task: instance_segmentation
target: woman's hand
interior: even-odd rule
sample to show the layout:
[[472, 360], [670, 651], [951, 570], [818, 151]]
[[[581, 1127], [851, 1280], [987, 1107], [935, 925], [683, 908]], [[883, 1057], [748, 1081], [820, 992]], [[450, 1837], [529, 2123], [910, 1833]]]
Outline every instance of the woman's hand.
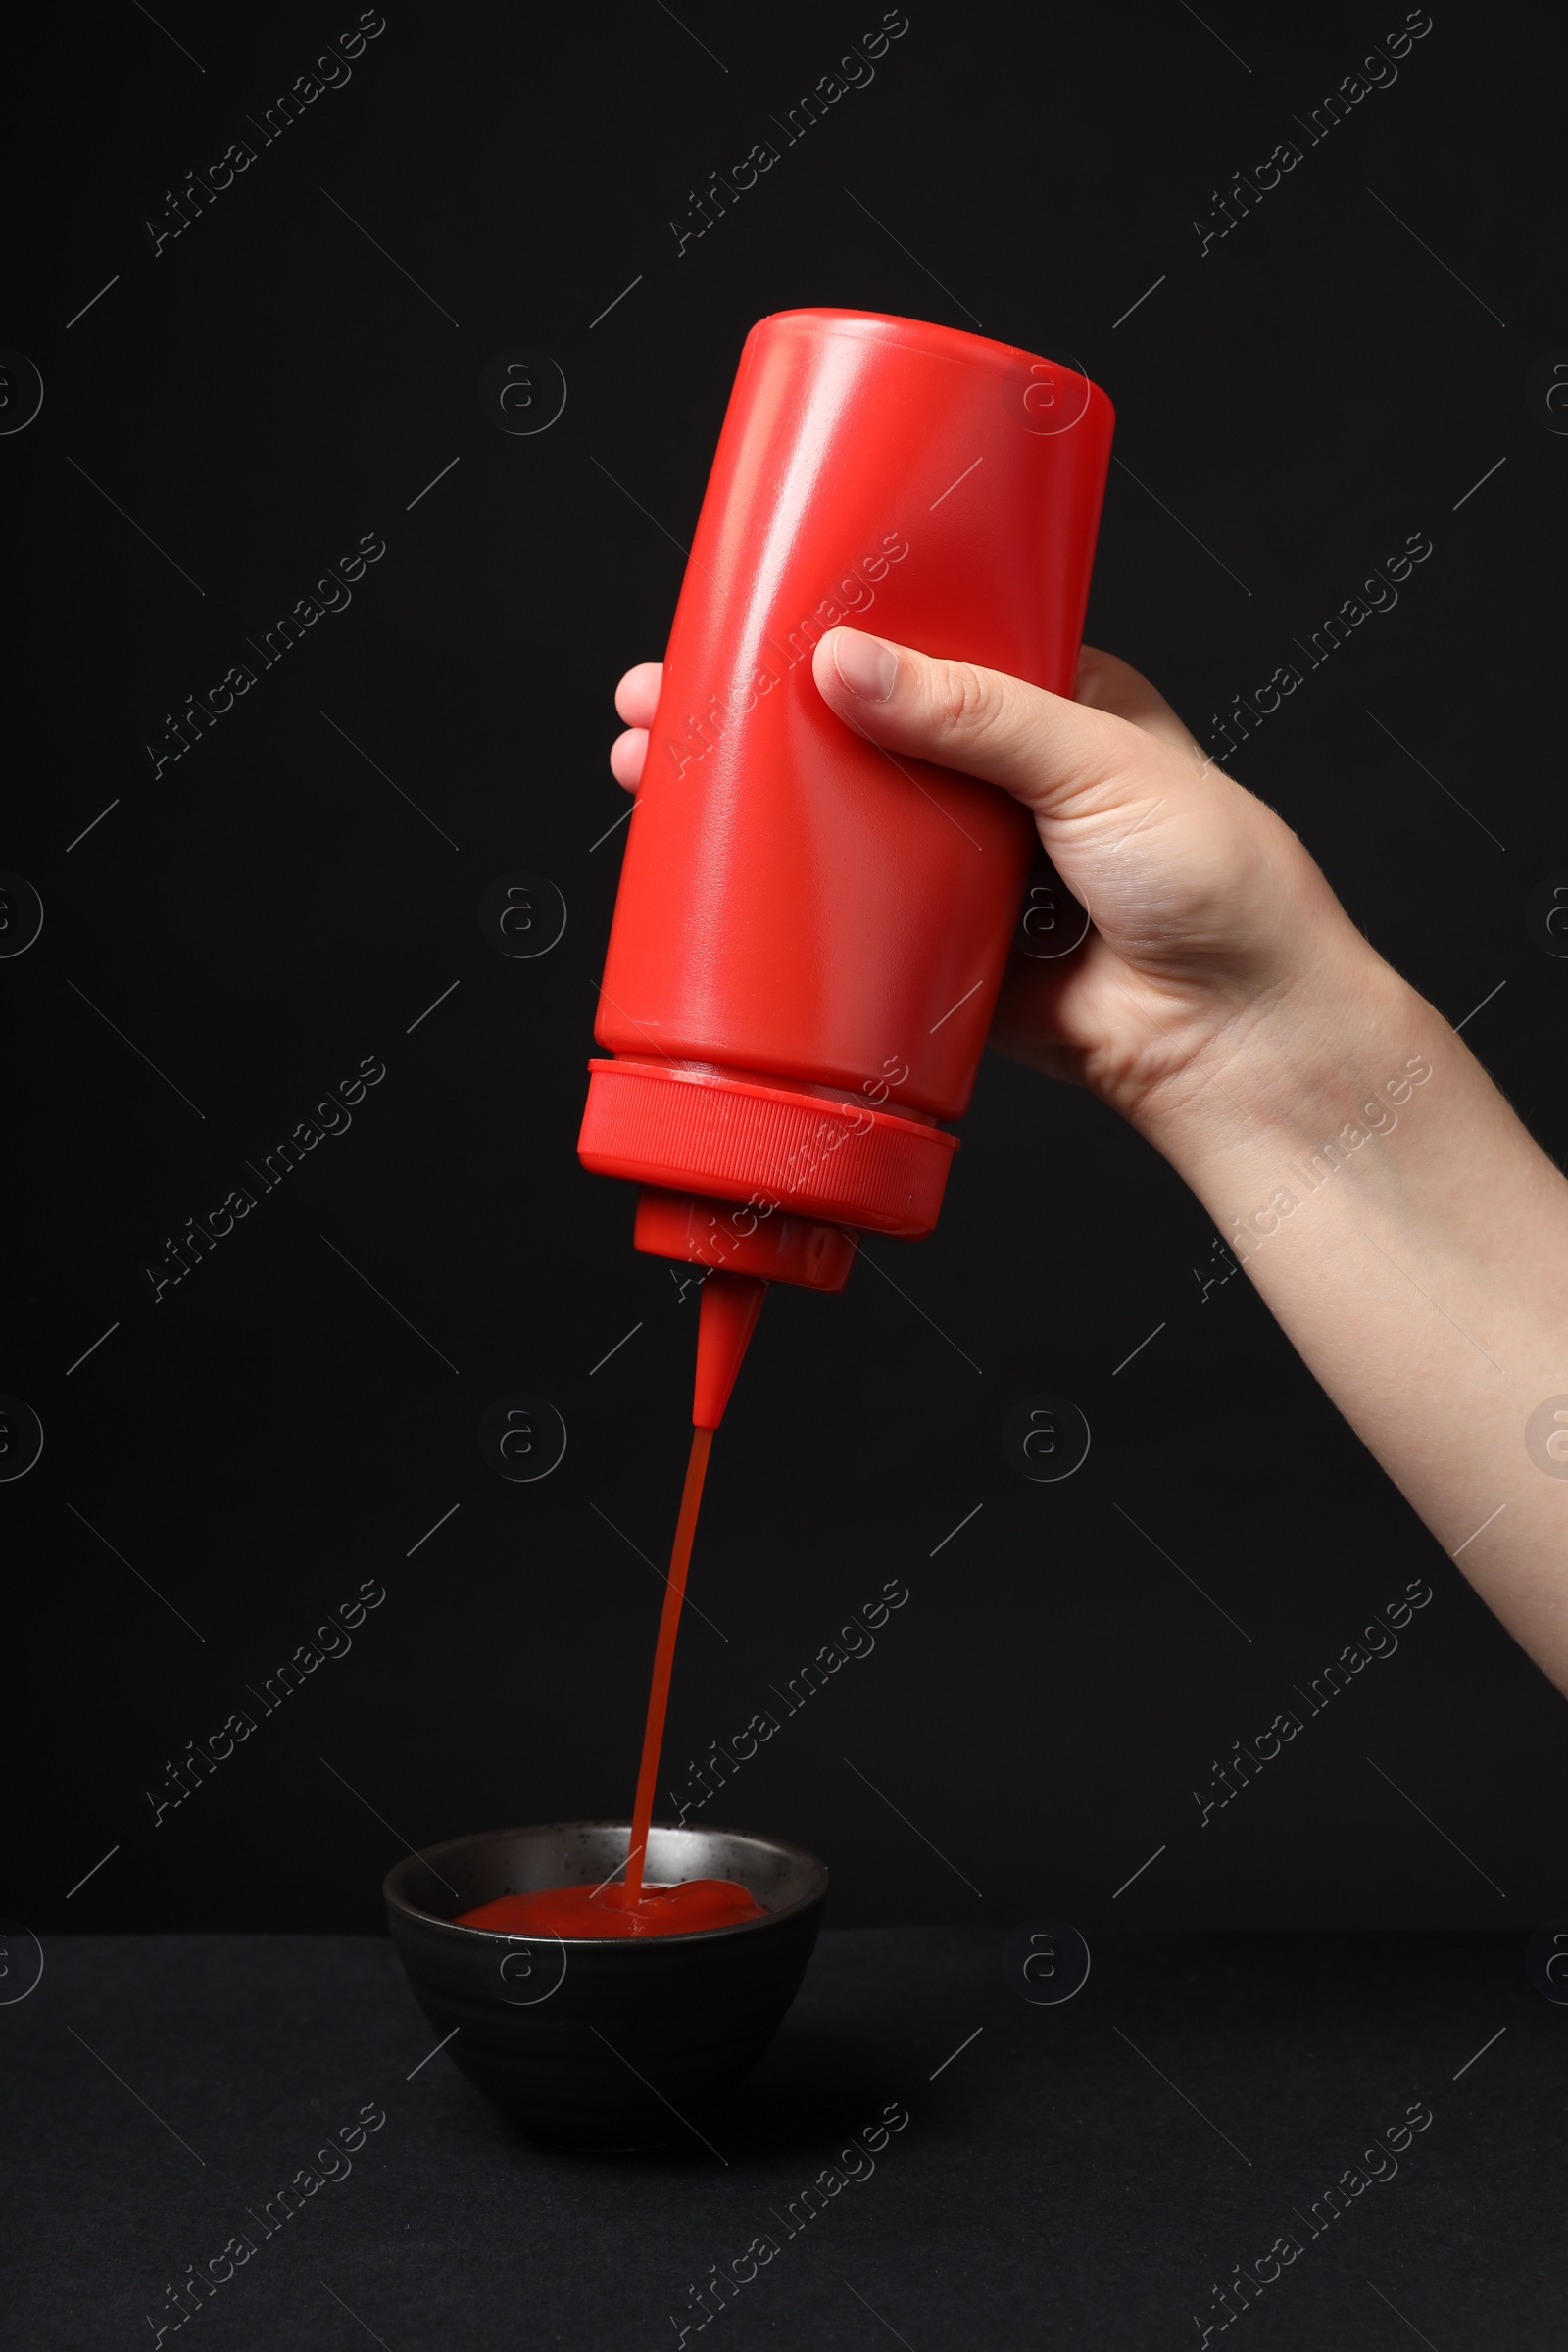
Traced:
[[[1093, 917], [1083, 945], [1054, 963], [1014, 958], [996, 1018], [995, 1041], [1018, 1059], [1090, 1085], [1164, 1152], [1209, 1208], [1219, 1232], [1325, 1389], [1493, 1609], [1568, 1692], [1568, 1479], [1558, 1465], [1568, 1417], [1568, 1184], [1535, 1145], [1454, 1030], [1360, 937], [1298, 838], [1269, 808], [1210, 763], [1154, 688], [1114, 657], [1085, 649], [1072, 703], [1004, 675], [839, 627], [813, 649], [815, 686], [844, 722], [891, 752], [957, 769], [1006, 790], [1031, 810], [1048, 858]], [[616, 705], [629, 729], [612, 751], [612, 769], [628, 788], [639, 781], [662, 673], [650, 662], [623, 678]], [[1284, 1481], [1302, 1474], [1288, 1439], [1264, 1414], [1250, 1442], [1276, 1446]]]
[[[1048, 858], [1092, 918], [1083, 946], [1055, 962], [1013, 956], [993, 1028], [994, 1045], [1050, 1075], [1083, 1082], [1167, 1148], [1213, 1082], [1246, 1093], [1255, 1084], [1249, 1065], [1296, 1032], [1307, 995], [1351, 1008], [1359, 987], [1373, 994], [1391, 977], [1353, 927], [1296, 835], [1270, 809], [1211, 764], [1157, 690], [1116, 657], [1085, 648], [1073, 703], [993, 670], [928, 656], [842, 626], [816, 645], [812, 675], [825, 701], [850, 726], [895, 754], [917, 757], [1004, 787], [1031, 810]], [[662, 667], [644, 662], [624, 675], [615, 702], [629, 728], [611, 751], [612, 772], [628, 789], [639, 783]]]
[[1083, 948], [1055, 962], [1014, 957], [992, 1036], [1002, 1050], [1054, 1075], [1081, 1080], [1140, 1126], [1159, 1127], [1267, 1029], [1299, 991], [1332, 974], [1337, 989], [1376, 964], [1299, 841], [1271, 810], [1211, 764], [1157, 690], [1116, 657], [1085, 648], [1072, 703], [1002, 673], [929, 656], [841, 627], [820, 640], [812, 659], [816, 685], [833, 710], [879, 745], [1001, 785], [1031, 811], [1047, 858], [1092, 918]]

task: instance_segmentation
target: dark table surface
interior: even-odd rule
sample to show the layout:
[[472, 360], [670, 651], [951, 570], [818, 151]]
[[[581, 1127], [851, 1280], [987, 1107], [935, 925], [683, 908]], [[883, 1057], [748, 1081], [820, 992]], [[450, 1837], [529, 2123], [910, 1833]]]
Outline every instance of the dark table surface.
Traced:
[[[1063, 2006], [1028, 2006], [1004, 1972], [1000, 1935], [945, 1928], [827, 1932], [781, 2037], [710, 2136], [635, 2158], [569, 2156], [519, 2139], [439, 2055], [385, 1941], [342, 1936], [49, 1937], [37, 1989], [3, 2009], [8, 2341], [31, 2349], [187, 2341], [164, 2290], [243, 2235], [256, 2249], [187, 2324], [206, 2347], [423, 2348], [677, 2345], [843, 2347], [1158, 2348], [1237, 2340], [1249, 2347], [1526, 2352], [1568, 2344], [1568, 2016], [1530, 1989], [1520, 1937], [1420, 1935], [1096, 1938], [1089, 1982]], [[687, 2290], [732, 2266], [760, 2236], [777, 2247], [705, 2325]], [[299, 2169], [340, 2172], [269, 2236], [256, 2218]], [[386, 2117], [344, 2172], [316, 2152], [368, 2108]], [[909, 2119], [872, 2159], [845, 2152], [891, 2105]], [[826, 2170], [840, 2183], [805, 2221], [800, 2193]], [[1239, 2265], [1253, 2274], [1252, 2300], [1214, 2297]], [[1432, 2120], [1397, 2152], [1386, 2150], [1412, 2107]]]

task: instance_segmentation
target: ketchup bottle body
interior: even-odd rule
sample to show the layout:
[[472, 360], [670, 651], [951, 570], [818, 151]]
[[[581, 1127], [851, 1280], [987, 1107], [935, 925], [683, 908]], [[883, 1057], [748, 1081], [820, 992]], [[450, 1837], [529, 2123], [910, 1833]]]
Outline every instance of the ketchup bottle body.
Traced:
[[927, 763], [886, 754], [829, 710], [809, 676], [813, 644], [841, 621], [1072, 694], [1111, 435], [1111, 406], [1085, 378], [1032, 354], [930, 324], [860, 313], [803, 310], [763, 319], [748, 336], [690, 555], [622, 869], [595, 1033], [612, 1059], [595, 1062], [580, 1150], [586, 1165], [646, 1185], [638, 1245], [821, 1287], [839, 1288], [850, 1262], [809, 1229], [925, 1233], [935, 1221], [956, 1141], [941, 1126], [966, 1109], [1037, 841], [1029, 815], [1000, 790]]

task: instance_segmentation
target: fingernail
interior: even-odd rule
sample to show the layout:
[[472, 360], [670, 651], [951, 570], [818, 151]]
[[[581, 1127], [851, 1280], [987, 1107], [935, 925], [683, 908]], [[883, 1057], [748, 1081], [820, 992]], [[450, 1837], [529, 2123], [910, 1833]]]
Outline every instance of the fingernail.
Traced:
[[841, 630], [835, 641], [834, 662], [841, 680], [848, 690], [861, 699], [886, 702], [891, 696], [898, 676], [898, 659], [894, 650], [881, 639], [861, 632]]

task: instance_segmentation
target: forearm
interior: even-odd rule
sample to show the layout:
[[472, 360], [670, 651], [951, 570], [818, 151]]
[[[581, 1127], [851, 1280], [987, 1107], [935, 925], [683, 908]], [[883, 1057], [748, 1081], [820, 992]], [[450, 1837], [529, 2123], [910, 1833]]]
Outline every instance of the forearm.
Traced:
[[1562, 1690], [1568, 1690], [1568, 1184], [1535, 1144], [1460, 1039], [1436, 1011], [1362, 946], [1336, 942], [1327, 972], [1303, 992], [1199, 1057], [1177, 1101], [1153, 1106], [1140, 1123], [1208, 1206], [1223, 1237], [1318, 1380], [1489, 1605]]
[[1078, 1078], [1128, 1117], [1186, 1178], [1321, 1384], [1480, 1593], [1542, 1667], [1568, 1692], [1568, 1184], [1536, 1147], [1453, 1030], [1367, 947], [1291, 829], [1204, 756], [1158, 692], [1112, 657], [1085, 650], [1073, 701], [993, 671], [836, 627], [815, 645], [811, 674], [828, 707], [898, 759], [909, 754], [1010, 791], [1030, 812], [1060, 880], [1090, 911], [1091, 930], [1071, 956], [1016, 958], [996, 1032], [1003, 1049], [1052, 1074]]

